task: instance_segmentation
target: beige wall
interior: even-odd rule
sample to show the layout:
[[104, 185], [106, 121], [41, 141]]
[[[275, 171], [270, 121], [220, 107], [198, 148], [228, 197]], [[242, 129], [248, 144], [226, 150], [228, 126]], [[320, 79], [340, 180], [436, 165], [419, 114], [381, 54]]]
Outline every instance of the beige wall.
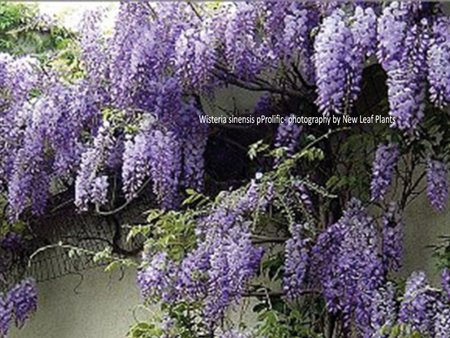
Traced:
[[448, 202], [446, 212], [440, 213], [436, 213], [430, 206], [424, 192], [424, 194], [411, 203], [406, 211], [405, 222], [406, 226], [405, 235], [406, 250], [405, 255], [403, 274], [405, 276], [409, 275], [414, 270], [421, 269], [428, 273], [435, 283], [439, 283], [439, 274], [436, 268], [436, 261], [432, 256], [433, 250], [426, 247], [438, 243], [440, 236], [446, 235], [450, 236], [450, 206]]
[[32, 319], [28, 321], [22, 331], [14, 330], [9, 338], [124, 338], [128, 329], [133, 320], [133, 310], [139, 302], [139, 297], [135, 281], [135, 271], [127, 271], [121, 280], [118, 272], [111, 275], [100, 269], [90, 269], [83, 273], [84, 279], [80, 285], [80, 276], [71, 275], [39, 284], [39, 309]]

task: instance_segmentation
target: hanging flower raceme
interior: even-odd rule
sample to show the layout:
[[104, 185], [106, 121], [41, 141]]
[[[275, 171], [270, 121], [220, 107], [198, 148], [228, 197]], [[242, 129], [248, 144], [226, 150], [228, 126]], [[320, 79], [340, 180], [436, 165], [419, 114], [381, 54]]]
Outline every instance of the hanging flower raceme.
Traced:
[[217, 41], [214, 30], [213, 18], [207, 18], [197, 27], [192, 27], [185, 30], [181, 33], [177, 40], [175, 48], [175, 64], [176, 70], [181, 82], [189, 88], [197, 90], [202, 90], [204, 86], [211, 83], [212, 71], [217, 61], [216, 48]]
[[345, 100], [351, 85], [350, 78], [352, 71], [353, 58], [352, 51], [354, 45], [354, 41], [352, 33], [346, 22], [347, 19], [344, 10], [337, 9], [325, 18], [321, 26], [315, 41], [314, 50], [315, 50], [314, 61], [316, 71], [317, 91], [318, 97], [316, 102], [321, 112], [325, 114], [338, 113], [343, 113], [347, 107], [344, 107]]
[[0, 295], [0, 335], [3, 337], [7, 337], [9, 330], [11, 326], [14, 312], [14, 306], [12, 302], [6, 297], [2, 295]]
[[159, 252], [150, 257], [145, 257], [145, 262], [146, 266], [138, 273], [137, 279], [137, 283], [141, 292], [142, 297], [146, 299], [150, 299], [154, 302], [161, 300], [166, 302], [170, 302], [174, 300], [174, 294], [171, 285], [174, 276], [176, 272], [175, 266], [165, 252]]
[[314, 45], [315, 52], [314, 57], [318, 95], [317, 102], [320, 111], [325, 114], [350, 112], [351, 106], [356, 100], [360, 90], [360, 84], [362, 77], [362, 71], [365, 58], [373, 52], [376, 39], [376, 15], [371, 7], [364, 8], [357, 6], [352, 17], [348, 17], [346, 13], [340, 8], [335, 9], [322, 23]]
[[256, 29], [257, 21], [259, 13], [258, 6], [261, 4], [242, 2], [234, 4], [229, 8], [226, 27], [224, 33], [224, 54], [226, 62], [232, 73], [243, 79], [251, 79], [260, 72], [264, 65], [263, 61], [265, 58], [261, 46], [257, 40]]
[[399, 155], [399, 150], [397, 144], [390, 144], [386, 145], [382, 144], [378, 146], [376, 151], [372, 171], [371, 192], [372, 200], [379, 201], [383, 199], [392, 180], [393, 175], [395, 167], [397, 163]]
[[445, 105], [450, 103], [450, 26], [450, 18], [443, 16], [438, 16], [433, 24], [433, 33], [427, 55], [429, 90], [431, 100], [437, 107], [444, 107]]
[[88, 147], [82, 155], [80, 167], [78, 171], [75, 183], [75, 203], [78, 208], [82, 210], [87, 210], [88, 206], [88, 203], [103, 204], [106, 202], [108, 187], [109, 186], [107, 176], [100, 174], [105, 167], [106, 159], [110, 151], [113, 144], [113, 140], [109, 122], [105, 121], [99, 129], [95, 138], [94, 138], [92, 146]]
[[181, 300], [195, 302], [200, 300], [203, 304], [203, 311], [202, 315], [207, 325], [213, 327], [224, 315], [229, 305], [240, 300], [249, 279], [254, 276], [262, 258], [263, 250], [254, 246], [251, 241], [250, 224], [245, 220], [244, 216], [252, 212], [266, 208], [268, 202], [267, 198], [263, 198], [259, 185], [253, 182], [243, 194], [236, 200], [231, 196], [226, 197], [203, 218], [199, 219], [197, 225], [197, 247], [186, 255], [182, 261], [177, 264], [171, 261], [166, 253], [157, 253], [144, 258], [145, 264], [138, 277], [138, 284], [142, 294], [149, 300], [156, 301], [160, 299], [165, 299], [169, 302], [175, 302]]
[[389, 282], [382, 286], [371, 295], [372, 299], [370, 313], [370, 327], [368, 327], [366, 333], [369, 337], [376, 338], [383, 338], [386, 336], [382, 334], [383, 327], [392, 327], [397, 322], [397, 304], [395, 300], [395, 286]]
[[442, 271], [441, 280], [442, 288], [445, 292], [447, 296], [448, 301], [450, 301], [450, 269], [448, 268], [444, 268]]
[[388, 94], [390, 110], [390, 115], [395, 118], [394, 127], [410, 132], [414, 130], [424, 117], [425, 82], [427, 70], [426, 55], [430, 40], [429, 25], [424, 9], [418, 3], [410, 2], [400, 2], [394, 1], [385, 8], [378, 21], [378, 57], [384, 69], [387, 73]]
[[17, 327], [21, 327], [25, 322], [37, 309], [37, 291], [35, 281], [32, 279], [28, 278], [23, 280], [19, 283], [15, 285], [9, 290], [5, 300], [6, 307], [11, 306], [6, 303], [12, 304], [13, 312]]
[[409, 325], [414, 329], [424, 334], [433, 336], [434, 328], [434, 321], [439, 300], [439, 296], [429, 285], [425, 273], [421, 272], [413, 272], [407, 281], [403, 300], [400, 307], [399, 316], [399, 321]]
[[383, 232], [383, 263], [385, 271], [395, 271], [399, 270], [402, 264], [403, 251], [403, 247], [404, 225], [403, 221], [398, 213], [395, 203], [391, 203], [382, 218]]
[[119, 107], [123, 107], [131, 103], [133, 81], [139, 69], [139, 63], [145, 56], [142, 52], [142, 39], [151, 34], [149, 26], [149, 21], [151, 13], [151, 9], [149, 4], [144, 2], [122, 2], [120, 5], [118, 15], [119, 20], [115, 21], [114, 34], [109, 43], [111, 47], [109, 51], [111, 56], [111, 60], [109, 72], [110, 73], [112, 96], [115, 102]]
[[442, 161], [436, 160], [429, 158], [427, 165], [427, 193], [428, 199], [431, 205], [434, 209], [438, 211], [442, 211], [446, 206], [448, 199], [449, 195], [448, 180], [448, 175], [447, 164]]
[[291, 238], [286, 241], [285, 248], [284, 276], [283, 281], [283, 287], [284, 291], [289, 298], [295, 298], [302, 295], [301, 291], [302, 291], [308, 270], [310, 253], [309, 255], [308, 238], [303, 238], [302, 231], [307, 225], [296, 224], [292, 226], [291, 233]]
[[381, 286], [384, 280], [382, 264], [378, 254], [378, 238], [373, 219], [368, 216], [360, 201], [353, 199], [348, 205], [346, 210], [340, 220], [325, 230], [318, 238], [316, 243], [312, 249], [312, 266], [316, 267], [315, 272], [321, 283], [328, 309], [333, 313], [343, 312], [345, 325], [349, 326], [353, 320], [362, 331], [370, 322], [371, 294]]
[[106, 48], [104, 44], [104, 37], [101, 30], [101, 25], [103, 18], [103, 13], [99, 11], [86, 10], [84, 13], [80, 26], [80, 44], [82, 51], [81, 55], [88, 80], [92, 86], [96, 86], [98, 90], [105, 81], [107, 60]]
[[444, 338], [448, 337], [450, 330], [450, 306], [447, 304], [441, 304], [437, 312], [434, 331], [434, 336], [432, 337], [439, 338]]

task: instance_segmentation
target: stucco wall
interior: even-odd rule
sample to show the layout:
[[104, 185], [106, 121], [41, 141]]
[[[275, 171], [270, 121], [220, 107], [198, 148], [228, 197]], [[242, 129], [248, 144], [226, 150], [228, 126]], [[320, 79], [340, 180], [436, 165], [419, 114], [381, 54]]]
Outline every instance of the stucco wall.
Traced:
[[14, 330], [9, 338], [123, 338], [133, 320], [133, 310], [139, 303], [139, 297], [135, 282], [135, 271], [131, 270], [125, 272], [122, 279], [119, 273], [109, 274], [100, 269], [90, 269], [83, 273], [83, 280], [80, 285], [80, 276], [70, 275], [55, 280], [39, 283], [39, 309], [32, 319], [28, 321], [22, 330]]

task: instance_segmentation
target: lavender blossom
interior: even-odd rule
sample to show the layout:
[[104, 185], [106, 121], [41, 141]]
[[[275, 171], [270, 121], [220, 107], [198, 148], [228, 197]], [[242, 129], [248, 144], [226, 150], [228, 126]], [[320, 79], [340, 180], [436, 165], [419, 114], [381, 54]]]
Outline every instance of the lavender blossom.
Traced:
[[12, 322], [14, 309], [13, 307], [13, 303], [9, 301], [8, 297], [5, 298], [3, 295], [0, 295], [0, 335], [3, 337], [7, 337]]
[[176, 53], [175, 58], [175, 63], [177, 70], [182, 82], [186, 84], [189, 88], [202, 89], [205, 84], [210, 83], [211, 73], [215, 65], [217, 56], [216, 57], [214, 26], [209, 18], [201, 22], [200, 28], [188, 28], [181, 33], [177, 40], [175, 49]]
[[[430, 40], [427, 31], [427, 19], [420, 20], [416, 18], [419, 7], [413, 2], [400, 2], [394, 1], [385, 8], [379, 20], [378, 29], [378, 57], [388, 76], [388, 91], [390, 114], [396, 119], [392, 126], [411, 133], [422, 120], [424, 115], [425, 81], [427, 68], [426, 55]], [[420, 21], [417, 25], [416, 21]]]
[[123, 154], [122, 176], [123, 184], [123, 190], [128, 200], [130, 200], [136, 196], [139, 189], [144, 182], [145, 178], [149, 175], [151, 155], [150, 150], [150, 141], [152, 136], [151, 132], [143, 130], [132, 139], [128, 139], [125, 143], [125, 148]]
[[345, 12], [338, 8], [332, 12], [329, 16], [324, 19], [315, 41], [314, 48], [315, 52], [314, 57], [314, 62], [316, 71], [317, 87], [317, 98], [316, 102], [321, 112], [326, 115], [333, 113], [343, 113], [348, 110], [347, 100], [352, 102], [354, 95], [350, 93], [356, 89], [355, 84], [351, 81], [356, 67], [361, 68], [362, 66], [359, 61], [355, 59], [357, 56], [353, 51], [355, 43], [351, 29], [347, 25]]
[[397, 144], [390, 144], [386, 145], [382, 144], [378, 146], [378, 147], [376, 152], [372, 170], [371, 192], [372, 200], [379, 201], [383, 199], [392, 180], [393, 173], [399, 157], [399, 150]]
[[442, 270], [441, 279], [442, 289], [443, 289], [447, 296], [447, 298], [450, 302], [450, 270], [449, 268], [445, 268]]
[[427, 193], [428, 199], [432, 207], [437, 211], [441, 211], [445, 209], [448, 199], [449, 195], [448, 186], [448, 172], [446, 163], [442, 161], [430, 159], [429, 158], [427, 166]]
[[294, 187], [295, 187], [298, 197], [302, 204], [304, 209], [308, 212], [310, 213], [314, 210], [313, 207], [314, 207], [310, 192], [309, 190], [304, 183], [296, 183]]
[[35, 282], [33, 279], [28, 278], [15, 285], [8, 293], [7, 300], [13, 304], [14, 311], [14, 315], [17, 327], [21, 327], [30, 316], [33, 313], [37, 310], [37, 290]]
[[301, 233], [304, 226], [300, 224], [295, 224], [292, 228], [291, 233], [292, 237], [287, 240], [285, 247], [285, 262], [284, 267], [283, 288], [286, 294], [290, 298], [295, 298], [301, 295], [301, 291], [302, 291], [308, 269], [309, 261], [309, 256], [308, 239], [304, 239]]
[[399, 318], [400, 322], [411, 325], [413, 329], [417, 330], [423, 334], [430, 334], [433, 330], [434, 307], [436, 303], [436, 296], [430, 289], [426, 275], [422, 272], [413, 272], [407, 281], [404, 297], [400, 307]]
[[227, 18], [228, 20], [225, 30], [224, 35], [225, 50], [224, 51], [226, 61], [233, 73], [242, 78], [246, 79], [250, 79], [260, 72], [263, 65], [262, 61], [263, 56], [257, 42], [257, 37], [255, 33], [258, 13], [256, 9], [257, 4], [246, 3], [242, 2], [231, 8]]
[[397, 212], [395, 203], [391, 203], [388, 209], [382, 218], [383, 230], [383, 264], [386, 271], [392, 270], [397, 272], [400, 268], [402, 263], [403, 249], [404, 224]]
[[370, 319], [371, 325], [368, 332], [372, 338], [388, 338], [381, 333], [382, 327], [391, 327], [395, 325], [397, 320], [397, 305], [395, 299], [395, 288], [393, 284], [388, 282], [385, 286], [381, 286], [377, 291], [372, 294], [371, 317]]
[[312, 250], [312, 257], [311, 266], [315, 267], [315, 273], [321, 284], [328, 309], [332, 314], [342, 310], [344, 318], [344, 325], [349, 326], [353, 317], [359, 329], [364, 330], [370, 322], [371, 293], [378, 289], [384, 280], [382, 264], [377, 254], [378, 242], [377, 232], [373, 220], [367, 214], [360, 201], [353, 199], [349, 203], [341, 219], [336, 223], [326, 229], [318, 238]]
[[227, 236], [221, 240], [217, 237], [215, 243], [211, 243], [214, 249], [210, 257], [210, 263], [208, 293], [205, 302], [204, 314], [208, 322], [214, 322], [223, 317], [225, 309], [234, 301], [238, 301], [244, 290], [245, 282], [255, 274], [256, 270], [260, 263], [263, 252], [261, 248], [254, 248], [250, 240], [250, 235], [247, 228], [233, 227], [229, 231]]
[[437, 106], [443, 108], [446, 104], [450, 103], [450, 47], [449, 43], [450, 39], [450, 33], [448, 28], [450, 24], [449, 18], [444, 16], [439, 16], [435, 21], [433, 25], [433, 35], [427, 55], [429, 90], [431, 101]]
[[103, 43], [104, 43], [100, 25], [103, 18], [103, 12], [88, 10], [84, 12], [80, 27], [80, 45], [82, 49], [82, 54], [81, 56], [91, 85], [100, 86], [102, 81], [105, 79], [107, 62], [106, 61], [106, 48]]
[[179, 184], [181, 172], [181, 167], [180, 144], [175, 134], [171, 132], [165, 133], [161, 131], [155, 131], [150, 142], [150, 148], [152, 164], [150, 172], [153, 183], [153, 190], [162, 208], [169, 209], [175, 208], [179, 203]]
[[434, 332], [434, 336], [432, 337], [439, 338], [447, 338], [449, 337], [450, 327], [450, 307], [447, 303], [447, 305], [444, 305], [437, 311]]
[[175, 267], [165, 252], [161, 252], [154, 255], [153, 257], [146, 259], [144, 268], [138, 272], [137, 281], [142, 297], [146, 299], [154, 302], [158, 300], [162, 300], [166, 302], [171, 302], [174, 298], [174, 290], [172, 281], [175, 271]]
[[113, 144], [113, 140], [111, 134], [110, 127], [108, 122], [104, 122], [104, 124], [99, 130], [93, 142], [93, 145], [90, 147], [82, 154], [80, 167], [78, 171], [75, 183], [75, 205], [82, 210], [86, 210], [89, 202], [100, 204], [104, 203], [107, 195], [108, 183], [105, 176], [97, 176], [101, 169], [105, 164], [109, 152]]

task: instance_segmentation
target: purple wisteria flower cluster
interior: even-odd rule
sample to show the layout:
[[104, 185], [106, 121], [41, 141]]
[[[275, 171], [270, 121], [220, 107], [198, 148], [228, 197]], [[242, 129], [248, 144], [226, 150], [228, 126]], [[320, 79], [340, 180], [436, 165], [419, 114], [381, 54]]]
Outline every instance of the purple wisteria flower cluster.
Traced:
[[387, 144], [389, 145], [380, 144], [377, 149], [375, 155], [372, 172], [371, 191], [371, 196], [373, 201], [379, 201], [383, 199], [392, 180], [394, 172], [395, 167], [397, 163], [399, 156], [399, 150], [397, 144]]
[[25, 279], [15, 285], [5, 294], [0, 294], [0, 333], [3, 337], [7, 337], [9, 330], [14, 320], [17, 327], [22, 327], [27, 319], [37, 310], [37, 291], [35, 282], [31, 279]]
[[402, 265], [403, 251], [404, 223], [398, 211], [395, 203], [391, 202], [382, 218], [383, 232], [383, 262], [385, 271], [398, 271]]
[[434, 209], [438, 211], [442, 211], [446, 206], [448, 201], [449, 193], [449, 189], [447, 164], [445, 162], [437, 160], [429, 159], [427, 165], [427, 193], [428, 199], [431, 205]]
[[[260, 91], [269, 85], [263, 76], [291, 70], [305, 91], [314, 96], [320, 113], [351, 113], [353, 104], [358, 98], [365, 63], [376, 55], [387, 75], [390, 114], [396, 118], [394, 126], [406, 131], [413, 131], [424, 117], [424, 97], [428, 88], [430, 100], [439, 107], [445, 107], [448, 101], [448, 20], [438, 5], [418, 2], [392, 2], [384, 6], [357, 3], [344, 7], [338, 4], [322, 4], [311, 2], [279, 3], [264, 1], [247, 3], [225, 3], [213, 8], [206, 4], [127, 2], [121, 3], [112, 34], [105, 34], [101, 27], [103, 13], [88, 11], [80, 24], [80, 57], [84, 72], [82, 77], [66, 81], [59, 71], [45, 70], [37, 59], [27, 56], [0, 55], [1, 94], [0, 181], [5, 182], [11, 220], [17, 220], [29, 205], [34, 214], [43, 214], [52, 187], [69, 185], [76, 181], [76, 205], [84, 211], [92, 204], [104, 204], [116, 184], [110, 185], [110, 175], [119, 172], [122, 179], [119, 185], [128, 200], [134, 198], [143, 188], [145, 182], [149, 181], [160, 205], [165, 208], [177, 208], [181, 194], [186, 188], [203, 189], [204, 155], [208, 134], [207, 126], [200, 123], [198, 116], [203, 114], [200, 97], [204, 94], [212, 97], [214, 90], [232, 83]], [[282, 125], [278, 133], [277, 142], [294, 151], [298, 128]], [[386, 183], [385, 175], [380, 174], [373, 191], [375, 200], [383, 197]], [[112, 123], [107, 146], [101, 156], [97, 148], [107, 123]], [[142, 121], [154, 119], [150, 132]]]
[[[426, 114], [441, 116], [450, 101], [450, 37], [449, 20], [438, 3], [415, 1], [392, 1], [382, 4], [308, 1], [288, 2], [264, 1], [207, 3], [122, 1], [111, 34], [102, 31], [103, 12], [87, 12], [82, 20], [78, 36], [81, 72], [72, 75], [30, 56], [0, 54], [0, 192], [5, 195], [7, 220], [14, 223], [27, 214], [42, 215], [49, 207], [49, 199], [62, 190], [73, 191], [78, 211], [113, 212], [146, 191], [164, 211], [189, 210], [191, 206], [181, 203], [187, 189], [202, 191], [205, 186], [205, 153], [209, 136], [222, 137], [221, 129], [202, 124], [199, 118], [208, 109], [223, 109], [217, 105], [207, 105], [217, 94], [235, 87], [263, 94], [255, 109], [257, 115], [282, 111], [287, 114], [356, 114], [366, 65], [386, 78], [389, 116], [395, 117], [390, 143], [378, 145], [373, 162], [369, 204], [385, 207], [379, 222], [370, 216], [363, 202], [353, 197], [352, 186], [345, 196], [335, 196], [325, 190], [340, 191], [341, 186], [354, 184], [351, 176], [339, 181], [341, 164], [304, 173], [318, 157], [323, 157], [322, 168], [334, 161], [321, 147], [328, 142], [332, 151], [350, 135], [329, 126], [279, 125], [272, 144], [286, 149], [291, 161], [303, 140], [311, 142], [309, 151], [293, 169], [276, 166], [269, 174], [272, 185], [255, 180], [240, 189], [223, 191], [207, 208], [201, 203], [195, 215], [195, 240], [176, 258], [168, 248], [147, 247], [137, 281], [143, 297], [150, 302], [162, 302], [170, 307], [182, 303], [195, 304], [203, 325], [225, 337], [248, 337], [240, 331], [221, 332], [218, 327], [230, 306], [241, 301], [259, 272], [265, 249], [255, 241], [259, 223], [282, 228], [288, 238], [275, 238], [280, 250], [283, 301], [297, 301], [307, 287], [314, 290], [345, 336], [385, 337], [384, 328], [399, 325], [431, 337], [448, 337], [450, 330], [449, 271], [443, 270], [442, 291], [431, 287], [424, 273], [412, 273], [402, 299], [388, 278], [402, 266], [404, 224], [398, 208], [386, 198], [399, 157], [419, 140]], [[0, 334], [6, 335], [13, 320], [19, 327], [36, 308], [36, 286], [27, 278], [0, 298]], [[428, 199], [433, 208], [442, 212], [448, 201], [448, 163], [429, 157], [426, 170]], [[296, 177], [296, 183], [281, 175], [291, 175], [289, 170], [318, 180], [325, 188], [310, 186]], [[0, 243], [1, 249], [17, 251], [22, 243], [10, 233]], [[275, 198], [280, 185], [289, 192]], [[215, 186], [224, 184], [208, 176]], [[444, 160], [446, 153], [435, 155]], [[258, 214], [270, 210], [260, 219]]]
[[308, 271], [309, 259], [310, 255], [308, 245], [308, 239], [302, 238], [302, 230], [304, 226], [298, 224], [292, 225], [291, 238], [286, 241], [285, 248], [284, 279], [283, 282], [286, 295], [290, 298], [295, 298], [301, 295], [301, 291], [305, 283], [306, 275]]
[[345, 325], [350, 327], [352, 320], [361, 331], [370, 323], [370, 315], [371, 293], [383, 284], [384, 280], [383, 264], [378, 253], [379, 241], [374, 221], [367, 213], [359, 200], [353, 199], [349, 204], [341, 219], [320, 234], [312, 250], [312, 261], [311, 265], [315, 267], [317, 277], [320, 281], [329, 311], [333, 313], [342, 312]]
[[143, 297], [152, 301], [163, 300], [169, 303], [175, 303], [182, 300], [202, 303], [202, 316], [207, 325], [213, 326], [222, 319], [228, 306], [239, 301], [245, 289], [246, 284], [256, 273], [261, 261], [263, 253], [262, 248], [254, 246], [251, 240], [250, 225], [245, 216], [257, 210], [264, 210], [269, 203], [267, 191], [263, 197], [260, 184], [253, 181], [237, 200], [234, 195], [227, 196], [212, 209], [208, 215], [199, 219], [196, 230], [197, 236], [197, 247], [191, 251], [178, 263], [174, 261], [164, 252], [150, 254], [146, 253], [144, 259], [144, 265], [138, 276], [138, 284]]
[[376, 43], [376, 15], [371, 7], [364, 8], [357, 6], [354, 10], [353, 16], [349, 16], [342, 8], [336, 8], [323, 22], [315, 42], [314, 48], [315, 52], [314, 57], [316, 73], [318, 98], [316, 103], [323, 114], [340, 113], [350, 113], [351, 105], [358, 97], [362, 75], [362, 68], [365, 58], [374, 52]]
[[438, 106], [442, 106], [448, 99], [448, 86], [442, 84], [448, 83], [448, 58], [444, 56], [448, 51], [448, 44], [443, 43], [448, 33], [448, 26], [442, 16], [434, 16], [430, 13], [434, 10], [427, 3], [415, 2], [402, 2], [394, 1], [384, 8], [382, 13], [378, 20], [378, 58], [387, 74], [388, 93], [391, 116], [396, 118], [394, 126], [402, 130], [412, 132], [423, 119], [426, 93], [426, 78], [431, 85], [429, 88], [431, 100]]

